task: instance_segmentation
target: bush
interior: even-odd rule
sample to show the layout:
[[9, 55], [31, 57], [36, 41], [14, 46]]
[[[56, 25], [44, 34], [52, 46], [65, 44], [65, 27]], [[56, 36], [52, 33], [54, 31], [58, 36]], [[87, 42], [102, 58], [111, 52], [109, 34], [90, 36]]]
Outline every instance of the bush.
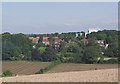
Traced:
[[40, 69], [39, 71], [34, 74], [43, 74], [44, 73], [44, 69]]
[[42, 74], [46, 72], [57, 65], [61, 63], [61, 61], [60, 60], [56, 60], [56, 61], [51, 62], [48, 66], [43, 69], [41, 69], [37, 72], [34, 74]]
[[2, 73], [2, 77], [8, 77], [13, 75], [13, 73], [9, 70], [7, 70]]
[[118, 64], [120, 64], [120, 57], [118, 57]]
[[102, 64], [118, 64], [118, 59], [111, 59], [107, 61], [103, 61]]

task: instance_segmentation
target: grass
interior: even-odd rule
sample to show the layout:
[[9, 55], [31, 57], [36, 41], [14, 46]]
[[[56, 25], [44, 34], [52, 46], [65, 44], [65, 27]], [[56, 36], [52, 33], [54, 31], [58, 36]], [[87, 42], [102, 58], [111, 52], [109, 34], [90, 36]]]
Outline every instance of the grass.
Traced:
[[55, 61], [51, 62], [48, 66], [43, 69], [41, 69], [34, 74], [42, 74], [47, 72], [51, 69], [55, 67], [57, 65], [61, 63], [58, 59], [57, 61]]

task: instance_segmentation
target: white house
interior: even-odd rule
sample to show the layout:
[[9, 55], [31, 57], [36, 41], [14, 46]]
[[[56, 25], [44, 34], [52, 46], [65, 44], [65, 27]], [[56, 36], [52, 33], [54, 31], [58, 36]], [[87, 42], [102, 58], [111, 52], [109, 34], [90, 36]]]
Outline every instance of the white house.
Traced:
[[85, 36], [85, 32], [76, 32], [76, 37], [81, 36]]

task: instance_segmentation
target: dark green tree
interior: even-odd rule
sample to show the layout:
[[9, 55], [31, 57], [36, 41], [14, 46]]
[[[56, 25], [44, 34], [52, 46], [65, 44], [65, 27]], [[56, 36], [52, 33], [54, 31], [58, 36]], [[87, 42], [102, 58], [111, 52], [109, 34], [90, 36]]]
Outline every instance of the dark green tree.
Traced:
[[31, 40], [30, 41], [28, 37], [23, 34], [19, 33], [21, 34], [15, 34], [3, 33], [2, 36], [2, 53], [3, 51], [2, 56], [3, 60], [26, 60], [31, 57], [31, 53], [33, 45], [32, 41]]
[[32, 54], [31, 60], [41, 60], [41, 58], [40, 51], [36, 49], [33, 49]]
[[55, 49], [52, 47], [47, 47], [45, 51], [42, 55], [41, 58], [42, 56], [42, 61], [53, 61], [57, 59], [57, 57]]
[[98, 61], [98, 57], [101, 57], [102, 56], [101, 51], [99, 48], [100, 47], [94, 46], [88, 46], [90, 47], [86, 47], [83, 54], [82, 58], [82, 62], [84, 63], [91, 64], [99, 62]]

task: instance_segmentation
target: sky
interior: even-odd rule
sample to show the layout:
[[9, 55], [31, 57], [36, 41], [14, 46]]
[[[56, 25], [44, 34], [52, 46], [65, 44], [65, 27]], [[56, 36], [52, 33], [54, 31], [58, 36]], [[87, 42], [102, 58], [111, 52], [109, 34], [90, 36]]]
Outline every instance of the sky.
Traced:
[[103, 30], [104, 29], [111, 29], [113, 30], [118, 29], [118, 7], [118, 3], [116, 2], [5, 2], [3, 3], [2, 4], [2, 32], [19, 33], [23, 33], [27, 34], [34, 33], [49, 33], [60, 32], [58, 33], [67, 32], [71, 32], [88, 31], [89, 29], [96, 28]]

